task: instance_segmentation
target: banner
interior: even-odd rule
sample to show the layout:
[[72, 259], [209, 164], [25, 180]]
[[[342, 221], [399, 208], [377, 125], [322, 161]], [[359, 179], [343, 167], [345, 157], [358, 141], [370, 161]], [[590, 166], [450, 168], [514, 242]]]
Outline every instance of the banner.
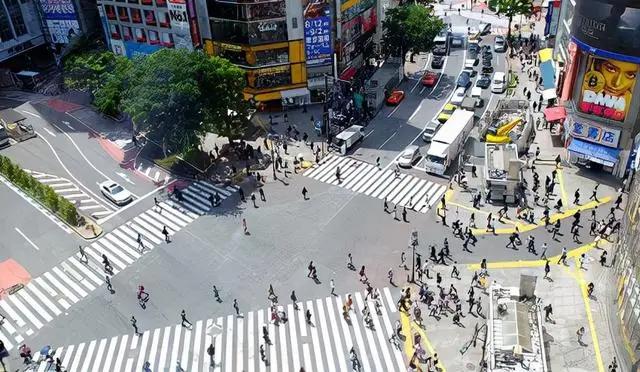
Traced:
[[624, 121], [628, 112], [632, 97], [633, 90], [635, 86], [639, 65], [632, 63], [598, 57], [590, 54], [587, 59], [587, 68], [583, 79], [578, 106], [579, 111], [596, 116], [618, 121]]
[[183, 0], [170, 0], [167, 2], [171, 27], [173, 35], [175, 48], [181, 48], [191, 50], [193, 50], [193, 46], [189, 24], [189, 18], [187, 12], [187, 3]]
[[333, 51], [331, 37], [331, 8], [330, 4], [322, 0], [311, 0], [304, 8], [304, 29], [305, 47], [307, 66], [318, 66], [331, 64]]
[[80, 33], [80, 28], [76, 11], [74, 5], [71, 0], [40, 0], [42, 11], [42, 16], [49, 31], [49, 33], [53, 43], [58, 43], [65, 44], [69, 43], [69, 39]]
[[162, 48], [157, 45], [152, 45], [144, 43], [140, 43], [129, 41], [124, 41], [126, 52], [126, 56], [131, 59], [138, 56], [144, 56], [149, 55]]

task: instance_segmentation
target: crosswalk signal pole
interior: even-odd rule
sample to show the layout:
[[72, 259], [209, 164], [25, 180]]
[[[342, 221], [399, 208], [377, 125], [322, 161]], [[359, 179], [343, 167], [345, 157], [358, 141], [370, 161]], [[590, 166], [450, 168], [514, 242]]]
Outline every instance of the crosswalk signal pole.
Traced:
[[412, 250], [412, 262], [411, 283], [415, 283], [415, 254], [416, 256], [415, 250], [418, 244], [418, 234], [417, 230], [413, 229], [411, 233], [411, 245], [410, 243]]

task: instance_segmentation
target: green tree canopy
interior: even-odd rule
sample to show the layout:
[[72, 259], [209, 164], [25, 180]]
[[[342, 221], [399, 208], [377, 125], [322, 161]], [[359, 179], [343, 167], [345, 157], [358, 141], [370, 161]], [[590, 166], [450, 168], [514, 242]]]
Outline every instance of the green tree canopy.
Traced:
[[495, 10], [497, 14], [507, 16], [509, 21], [507, 39], [511, 39], [511, 28], [513, 17], [519, 15], [523, 15], [528, 16], [532, 13], [533, 9], [533, 0], [489, 0], [489, 7]]
[[433, 46], [433, 40], [445, 25], [442, 19], [436, 16], [431, 9], [419, 4], [406, 4], [388, 10], [383, 21], [383, 28], [384, 32], [382, 41], [384, 54], [388, 56], [400, 56], [407, 52], [411, 51], [411, 61], [413, 61], [413, 55], [417, 53], [430, 51]]
[[121, 104], [123, 110], [131, 116], [137, 130], [146, 134], [149, 139], [161, 145], [165, 155], [169, 153], [181, 153], [199, 146], [202, 137], [208, 132], [214, 132], [232, 139], [242, 136], [247, 126], [249, 105], [243, 101], [242, 90], [245, 83], [244, 72], [225, 59], [207, 56], [201, 52], [190, 52], [183, 50], [163, 49], [148, 56], [137, 58], [129, 71]]

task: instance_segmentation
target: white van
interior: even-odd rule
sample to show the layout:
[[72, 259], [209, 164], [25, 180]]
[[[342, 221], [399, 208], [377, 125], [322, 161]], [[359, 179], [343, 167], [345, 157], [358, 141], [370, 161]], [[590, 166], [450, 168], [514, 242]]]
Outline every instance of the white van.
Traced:
[[436, 120], [434, 121], [430, 121], [425, 128], [423, 134], [422, 139], [426, 142], [431, 142], [432, 139], [435, 135], [438, 130], [441, 126], [443, 124]]
[[492, 79], [491, 86], [491, 92], [494, 93], [503, 93], [506, 88], [506, 82], [505, 73], [503, 72], [495, 72]]

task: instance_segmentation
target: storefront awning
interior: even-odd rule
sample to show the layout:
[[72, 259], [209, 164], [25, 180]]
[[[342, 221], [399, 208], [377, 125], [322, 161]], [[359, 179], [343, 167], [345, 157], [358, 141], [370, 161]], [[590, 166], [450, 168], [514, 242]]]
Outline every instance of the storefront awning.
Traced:
[[344, 70], [340, 76], [340, 79], [343, 80], [351, 80], [355, 75], [357, 71], [357, 69], [353, 67], [350, 67], [345, 70]]
[[296, 97], [307, 96], [310, 94], [308, 89], [306, 88], [296, 88], [298, 89], [293, 89], [281, 91], [281, 97], [285, 99], [288, 98], [292, 98]]
[[588, 142], [573, 138], [568, 148], [569, 151], [576, 153], [586, 158], [591, 161], [607, 166], [612, 167], [617, 163], [620, 151], [620, 149], [612, 148]]
[[559, 106], [555, 107], [545, 108], [544, 113], [546, 121], [551, 122], [565, 119], [566, 117], [566, 110], [564, 107]]

